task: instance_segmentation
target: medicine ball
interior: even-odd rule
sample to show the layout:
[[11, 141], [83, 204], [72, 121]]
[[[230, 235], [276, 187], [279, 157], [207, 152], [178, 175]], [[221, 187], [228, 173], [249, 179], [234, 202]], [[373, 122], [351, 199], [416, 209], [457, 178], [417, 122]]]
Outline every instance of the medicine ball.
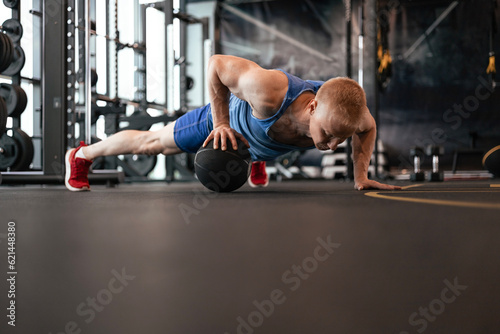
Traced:
[[231, 192], [241, 187], [247, 180], [250, 174], [251, 168], [251, 158], [247, 147], [241, 140], [237, 139], [238, 146], [238, 150], [234, 150], [230, 144], [225, 151], [213, 148], [213, 140], [208, 143], [206, 147], [201, 147], [195, 155], [194, 163], [195, 173], [202, 184], [209, 189], [216, 192]]
[[500, 145], [498, 145], [487, 152], [484, 156], [482, 162], [483, 162], [483, 166], [491, 173], [495, 175], [496, 177], [500, 177]]

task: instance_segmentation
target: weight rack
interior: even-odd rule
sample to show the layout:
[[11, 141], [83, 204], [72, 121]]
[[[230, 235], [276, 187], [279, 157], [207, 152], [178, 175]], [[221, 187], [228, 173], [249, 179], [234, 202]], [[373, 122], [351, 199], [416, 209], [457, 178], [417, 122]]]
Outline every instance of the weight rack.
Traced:
[[[2, 172], [2, 184], [62, 184], [64, 180], [64, 159], [65, 153], [68, 148], [68, 136], [67, 129], [73, 109], [72, 92], [70, 82], [75, 79], [73, 65], [73, 49], [68, 47], [67, 43], [70, 38], [67, 24], [61, 24], [61, 22], [67, 23], [69, 19], [73, 19], [74, 0], [63, 0], [58, 2], [59, 6], [55, 6], [54, 2], [42, 1], [40, 17], [41, 21], [41, 65], [42, 71], [41, 75], [42, 149], [42, 171], [18, 171]], [[89, 175], [90, 181], [95, 184], [104, 183], [112, 185], [123, 182], [123, 173], [115, 171], [99, 171]], [[12, 10], [12, 18], [20, 20], [20, 1]], [[13, 118], [13, 127], [20, 127], [20, 120]], [[20, 75], [12, 78], [12, 82], [20, 84]]]
[[[26, 93], [21, 86], [21, 71], [25, 64], [25, 56], [24, 51], [21, 46], [21, 39], [23, 36], [23, 28], [20, 21], [20, 1], [12, 0], [14, 1], [4, 1], [3, 4], [11, 10], [11, 18], [3, 22], [0, 29], [2, 31], [0, 37], [3, 47], [1, 57], [0, 72], [2, 75], [10, 78], [11, 84], [5, 83], [0, 84], [0, 96], [5, 107], [2, 113], [7, 112], [7, 114], [1, 116], [0, 133], [0, 152], [4, 158], [0, 167], [1, 169], [8, 168], [15, 170], [24, 170], [28, 169], [33, 159], [34, 153], [33, 141], [26, 133], [21, 130], [21, 115], [24, 111], [28, 102]], [[12, 121], [12, 125], [10, 129], [5, 129], [5, 125], [7, 121], [7, 117], [11, 117]]]
[[[28, 166], [19, 171], [13, 169], [2, 173], [4, 184], [62, 184], [64, 180], [64, 156], [67, 149], [77, 146], [79, 141], [83, 139], [90, 144], [90, 127], [94, 122], [90, 119], [96, 115], [90, 112], [86, 102], [95, 99], [99, 100], [98, 94], [87, 95], [88, 72], [92, 66], [89, 60], [89, 52], [96, 52], [95, 45], [91, 43], [90, 34], [107, 39], [107, 93], [115, 96], [106, 108], [125, 104], [134, 106], [136, 111], [133, 115], [117, 114], [105, 118], [109, 124], [122, 121], [130, 122], [132, 129], [142, 124], [145, 128], [150, 124], [171, 122], [188, 110], [186, 66], [186, 26], [192, 24], [201, 25], [203, 32], [202, 50], [204, 67], [213, 50], [208, 35], [208, 18], [199, 19], [185, 13], [185, 2], [181, 1], [179, 9], [173, 9], [173, 0], [139, 4], [139, 10], [135, 14], [135, 25], [141, 24], [140, 29], [136, 30], [135, 38], [138, 42], [131, 45], [120, 42], [117, 24], [117, 0], [106, 2], [106, 16], [108, 17], [106, 35], [98, 35], [95, 28], [91, 29], [91, 17], [95, 17], [96, 0], [61, 0], [56, 3], [39, 0], [35, 0], [31, 12], [34, 20], [40, 19], [38, 31], [40, 38], [34, 38], [33, 56], [41, 58], [33, 61], [34, 68], [39, 69], [39, 79], [31, 78], [21, 78], [41, 87], [34, 93], [33, 101], [35, 112], [33, 123], [34, 139], [38, 145], [35, 151], [37, 155], [34, 165]], [[165, 14], [165, 24], [166, 100], [164, 105], [153, 105], [146, 100], [146, 30], [145, 21], [146, 9], [152, 7]], [[134, 79], [135, 92], [134, 101], [127, 101], [118, 97], [117, 62], [117, 52], [125, 47], [133, 49], [135, 54], [134, 61], [136, 72]], [[106, 165], [107, 170], [94, 169], [94, 173], [89, 174], [90, 183], [107, 183], [112, 185], [124, 181], [124, 173], [116, 171], [116, 167], [120, 166], [126, 171], [119, 160]], [[183, 161], [177, 157], [166, 157], [166, 182], [193, 179], [193, 173], [186, 168], [187, 158]], [[180, 54], [175, 54], [168, 48], [173, 42], [172, 27], [174, 18], [179, 19], [181, 26], [179, 34], [182, 42]], [[179, 94], [180, 106], [176, 107], [173, 113], [173, 66], [179, 67], [181, 73]], [[152, 117], [145, 111], [150, 108], [169, 110], [165, 115]], [[20, 0], [13, 12], [13, 18], [20, 18]], [[13, 127], [20, 127], [20, 117], [13, 118]], [[11, 81], [18, 84], [21, 80], [20, 75]], [[115, 15], [114, 29], [111, 17], [113, 10]], [[132, 180], [145, 180], [144, 177], [136, 177]], [[86, 128], [84, 137], [82, 133], [83, 123]], [[111, 64], [114, 50], [115, 63]], [[206, 89], [201, 93], [205, 100]], [[90, 8], [94, 8], [94, 13], [90, 13]], [[36, 46], [38, 39], [40, 46]]]

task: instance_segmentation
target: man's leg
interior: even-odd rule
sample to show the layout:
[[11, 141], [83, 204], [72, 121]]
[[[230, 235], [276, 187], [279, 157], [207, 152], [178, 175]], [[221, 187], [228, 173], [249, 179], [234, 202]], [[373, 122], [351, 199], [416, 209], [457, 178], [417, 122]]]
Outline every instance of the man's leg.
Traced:
[[177, 154], [184, 151], [178, 148], [174, 140], [174, 130], [175, 122], [172, 122], [160, 130], [154, 132], [150, 131], [128, 130], [121, 131], [100, 142], [88, 146], [82, 147], [82, 152], [86, 159], [91, 160], [101, 156], [112, 156], [124, 154], [137, 154], [156, 155], [161, 153], [168, 155]]
[[65, 183], [67, 188], [72, 191], [90, 190], [88, 179], [88, 171], [93, 159], [101, 156], [105, 156], [127, 154], [141, 154], [154, 155], [162, 153], [166, 155], [170, 155], [183, 152], [196, 153], [210, 133], [208, 114], [210, 111], [210, 104], [191, 111], [178, 118], [175, 122], [170, 123], [162, 129], [154, 132], [148, 131], [126, 130], [119, 132], [100, 142], [87, 146], [83, 145], [77, 148], [68, 151], [65, 158], [66, 164], [66, 170]]
[[81, 191], [90, 190], [88, 179], [88, 171], [94, 159], [101, 156], [111, 156], [125, 154], [137, 154], [156, 155], [162, 153], [166, 155], [181, 153], [182, 151], [176, 144], [174, 138], [174, 130], [175, 122], [172, 122], [160, 130], [154, 132], [150, 131], [126, 130], [117, 133], [100, 142], [87, 146], [82, 146], [68, 151], [65, 158], [66, 168], [65, 184], [68, 189], [72, 191]]

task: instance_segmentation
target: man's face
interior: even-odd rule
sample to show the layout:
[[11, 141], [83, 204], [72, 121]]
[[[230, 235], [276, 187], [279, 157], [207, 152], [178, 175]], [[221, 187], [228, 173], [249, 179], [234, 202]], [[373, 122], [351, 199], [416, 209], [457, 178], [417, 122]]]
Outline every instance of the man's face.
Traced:
[[314, 109], [310, 119], [310, 133], [317, 149], [322, 150], [336, 150], [339, 145], [354, 134], [353, 130], [341, 125], [341, 122], [335, 120], [332, 112], [328, 112], [323, 106], [316, 104], [316, 107], [312, 106]]

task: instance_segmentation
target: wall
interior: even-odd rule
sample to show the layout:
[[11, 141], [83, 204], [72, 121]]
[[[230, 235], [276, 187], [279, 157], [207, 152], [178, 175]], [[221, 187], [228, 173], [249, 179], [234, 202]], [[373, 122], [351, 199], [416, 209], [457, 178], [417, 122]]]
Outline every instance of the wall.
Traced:
[[[391, 165], [400, 169], [408, 167], [408, 149], [415, 145], [439, 144], [445, 146], [446, 154], [443, 160], [445, 167], [450, 168], [453, 151], [470, 146], [471, 134], [477, 133], [476, 147], [487, 149], [500, 142], [500, 90], [492, 91], [485, 71], [488, 65], [489, 39], [493, 2], [488, 0], [476, 0], [460, 1], [436, 28], [409, 54], [410, 48], [453, 2], [438, 0], [386, 0], [379, 2], [378, 18], [386, 18], [389, 25], [388, 42], [393, 61], [390, 81], [380, 96], [379, 134], [389, 155]], [[333, 76], [344, 76], [346, 72], [346, 39], [345, 8], [342, 0], [295, 1], [277, 0], [256, 2], [234, 1], [220, 2], [231, 7], [222, 7], [220, 13], [221, 53], [241, 56], [255, 61], [267, 68], [282, 68], [305, 79], [325, 80]], [[361, 1], [353, 0], [353, 15], [352, 48], [353, 78], [357, 80], [358, 38], [358, 11]], [[364, 50], [365, 75], [374, 73], [373, 48]], [[374, 81], [364, 79], [370, 109], [374, 112]], [[461, 168], [480, 168], [480, 158], [461, 166]], [[494, 46], [496, 52], [500, 51], [499, 35], [495, 35]], [[365, 15], [374, 15], [366, 8]], [[431, 163], [429, 158], [423, 164]], [[499, 10], [495, 14], [498, 21]], [[279, 33], [271, 33], [275, 28]]]

